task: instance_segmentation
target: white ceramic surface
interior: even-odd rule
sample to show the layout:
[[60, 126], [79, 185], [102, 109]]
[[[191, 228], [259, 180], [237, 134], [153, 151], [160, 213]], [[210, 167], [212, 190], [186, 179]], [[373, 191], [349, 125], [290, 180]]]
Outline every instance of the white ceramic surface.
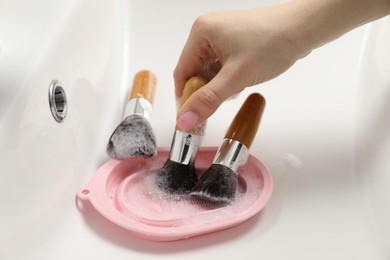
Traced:
[[[280, 77], [255, 88], [247, 89], [239, 96], [223, 104], [216, 114], [209, 119], [204, 146], [218, 146], [233, 115], [249, 93], [260, 91], [268, 102], [259, 132], [250, 152], [266, 164], [274, 177], [274, 192], [268, 206], [257, 216], [234, 228], [187, 240], [168, 243], [152, 242], [135, 237], [104, 219], [87, 204], [75, 203], [76, 192], [88, 182], [96, 170], [107, 160], [105, 145], [111, 132], [120, 121], [132, 76], [140, 69], [146, 68], [155, 72], [159, 80], [152, 123], [160, 147], [169, 147], [174, 129], [175, 107], [172, 73], [193, 21], [200, 14], [210, 11], [270, 5], [279, 1], [197, 1], [193, 0], [139, 1], [51, 1], [47, 0], [21, 1], [0, 1], [0, 259], [8, 260], [31, 259], [200, 259], [205, 258], [244, 259], [362, 259], [387, 260], [390, 256], [390, 193], [387, 186], [390, 182], [390, 126], [388, 118], [390, 86], [390, 19], [383, 19], [353, 31], [309, 55]], [[68, 97], [69, 112], [64, 122], [59, 124], [51, 116], [47, 95], [51, 79], [61, 80]]]

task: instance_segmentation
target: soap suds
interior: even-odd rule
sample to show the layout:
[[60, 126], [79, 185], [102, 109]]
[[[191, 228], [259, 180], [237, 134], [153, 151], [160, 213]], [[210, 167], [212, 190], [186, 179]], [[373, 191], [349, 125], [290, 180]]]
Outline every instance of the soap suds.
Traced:
[[[162, 223], [163, 226], [167, 221], [175, 225], [188, 225], [205, 223], [209, 223], [215, 221], [227, 221], [235, 214], [244, 211], [249, 207], [261, 196], [263, 185], [261, 176], [255, 170], [253, 165], [249, 165], [240, 167], [238, 173], [246, 176], [244, 177], [239, 176], [238, 186], [235, 199], [230, 205], [223, 207], [217, 207], [191, 199], [187, 194], [171, 194], [166, 192], [160, 188], [156, 179], [156, 175], [157, 169], [140, 171], [130, 175], [119, 185], [122, 192], [118, 192], [116, 200], [119, 203], [121, 212], [129, 217], [152, 223]], [[197, 172], [202, 173], [207, 169], [197, 169]]]
[[283, 170], [288, 171], [295, 171], [302, 167], [302, 162], [300, 158], [295, 155], [291, 153], [287, 153], [283, 155], [281, 159], [281, 163]]

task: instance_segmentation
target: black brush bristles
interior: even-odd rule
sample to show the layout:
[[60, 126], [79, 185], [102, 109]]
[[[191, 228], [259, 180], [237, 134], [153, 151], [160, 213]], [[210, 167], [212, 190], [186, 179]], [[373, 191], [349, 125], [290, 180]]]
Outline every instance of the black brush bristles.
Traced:
[[151, 126], [147, 119], [142, 116], [134, 114], [125, 118], [121, 123], [115, 130], [111, 136], [107, 145], [106, 149], [107, 153], [111, 158], [118, 159], [125, 159], [136, 156], [142, 156], [146, 158], [149, 158], [156, 155], [157, 151], [156, 142], [154, 134]]
[[212, 204], [220, 206], [226, 205], [232, 203], [234, 200], [238, 183], [237, 175], [234, 171], [227, 167], [223, 165], [219, 164], [212, 164], [200, 178], [190, 194], [191, 198], [203, 201]]
[[195, 185], [197, 181], [197, 177], [195, 167], [193, 163], [188, 164], [182, 164], [168, 159], [160, 170], [157, 174], [156, 178], [156, 182], [160, 189], [161, 189], [168, 193], [173, 194], [177, 194], [181, 195], [188, 194], [192, 190]]

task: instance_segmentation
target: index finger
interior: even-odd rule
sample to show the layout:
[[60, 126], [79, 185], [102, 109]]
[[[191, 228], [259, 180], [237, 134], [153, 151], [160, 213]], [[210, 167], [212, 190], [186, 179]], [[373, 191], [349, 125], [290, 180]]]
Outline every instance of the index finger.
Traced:
[[188, 47], [188, 42], [184, 48], [181, 54], [175, 69], [174, 73], [175, 93], [176, 97], [181, 97], [183, 93], [184, 86], [187, 80], [193, 76], [197, 74], [197, 73], [202, 67], [202, 58], [194, 54], [191, 47]]
[[191, 77], [196, 75], [203, 76], [210, 80], [210, 78], [206, 75], [202, 75], [204, 70], [204, 65], [211, 61], [215, 61], [217, 57], [213, 50], [206, 33], [203, 31], [202, 26], [196, 25], [198, 23], [195, 21], [189, 36], [180, 56], [176, 67], [174, 71], [175, 91], [176, 97], [182, 96], [183, 91], [185, 83]]

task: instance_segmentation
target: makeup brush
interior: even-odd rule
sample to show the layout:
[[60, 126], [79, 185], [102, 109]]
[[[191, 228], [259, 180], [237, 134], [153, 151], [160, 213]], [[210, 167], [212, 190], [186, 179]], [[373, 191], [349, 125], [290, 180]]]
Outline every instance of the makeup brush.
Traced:
[[[204, 135], [205, 123], [187, 132], [181, 131], [177, 125], [171, 145], [169, 157], [157, 174], [156, 178], [156, 182], [161, 189], [168, 193], [182, 195], [191, 191], [197, 181], [197, 177], [195, 169], [194, 163], [201, 141], [202, 136]], [[186, 83], [181, 101], [181, 105], [197, 90], [207, 83], [207, 80], [199, 76], [196, 76], [189, 79]]]
[[233, 120], [224, 138], [224, 139], [215, 156], [212, 164], [204, 173], [199, 180], [190, 194], [192, 198], [216, 205], [225, 205], [234, 201], [238, 182], [237, 170], [239, 166], [245, 164], [249, 156], [249, 149], [255, 137], [262, 115], [265, 105], [265, 100], [262, 95], [253, 92], [246, 100], [243, 104]]
[[151, 117], [153, 101], [157, 83], [155, 75], [150, 71], [146, 70], [142, 70], [135, 75], [132, 88], [126, 108], [125, 113], [125, 118], [117, 127], [112, 134], [106, 148], [107, 153], [111, 158], [118, 159], [124, 159], [136, 156], [142, 156], [148, 159], [157, 153], [155, 136], [149, 122]]

